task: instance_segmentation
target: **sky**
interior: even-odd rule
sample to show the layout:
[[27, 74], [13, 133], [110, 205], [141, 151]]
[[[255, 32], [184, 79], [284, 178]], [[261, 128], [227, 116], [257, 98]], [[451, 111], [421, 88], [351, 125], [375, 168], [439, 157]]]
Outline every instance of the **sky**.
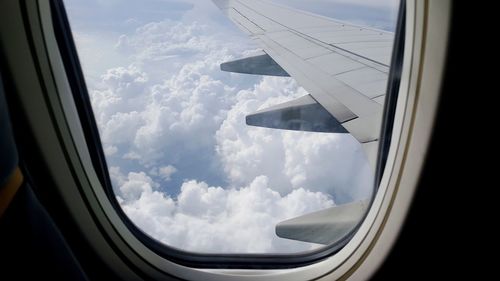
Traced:
[[[260, 109], [308, 94], [292, 78], [255, 76], [221, 72], [219, 64], [258, 52], [259, 47], [237, 28], [208, 0], [66, 0], [65, 3], [100, 133], [115, 194], [123, 209], [135, 224], [152, 237], [170, 246], [189, 251], [212, 253], [274, 253], [297, 252], [315, 249], [318, 245], [278, 238], [273, 229], [278, 222], [304, 214], [349, 202], [367, 198], [372, 194], [372, 173], [358, 142], [348, 134], [310, 133], [250, 127], [245, 124], [245, 116]], [[394, 30], [396, 0], [329, 0], [300, 1], [296, 0], [273, 0], [278, 3], [343, 20], [388, 30]]]

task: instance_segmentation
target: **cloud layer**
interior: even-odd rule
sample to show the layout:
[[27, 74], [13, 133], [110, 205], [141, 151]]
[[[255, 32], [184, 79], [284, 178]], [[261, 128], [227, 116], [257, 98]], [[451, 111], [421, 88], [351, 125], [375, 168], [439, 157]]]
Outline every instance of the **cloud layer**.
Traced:
[[313, 192], [300, 188], [282, 196], [271, 188], [267, 176], [257, 176], [248, 186], [228, 189], [210, 186], [205, 183], [194, 180], [187, 181], [182, 184], [180, 193], [175, 200], [163, 192], [158, 191], [158, 184], [143, 172], [137, 173], [132, 172], [127, 175], [122, 174], [115, 168], [112, 174], [114, 182], [119, 185], [119, 194], [118, 199], [127, 215], [143, 230], [154, 238], [167, 244], [181, 249], [202, 252], [230, 252], [253, 253], [286, 252], [295, 252], [313, 249], [318, 245], [307, 243], [296, 243], [278, 238], [275, 234], [274, 227], [278, 222], [303, 214], [333, 206], [334, 202], [330, 196], [320, 192]]
[[[243, 35], [239, 38], [234, 29], [206, 17], [203, 24], [193, 21], [182, 22], [170, 19], [140, 23], [145, 19], [127, 21], [136, 28], [117, 35], [112, 48], [122, 62], [98, 74], [98, 67], [84, 66], [93, 106], [116, 195], [124, 210], [134, 223], [154, 238], [174, 247], [191, 251], [256, 253], [289, 252], [308, 250], [318, 245], [277, 238], [274, 231], [276, 223], [299, 215], [370, 196], [371, 192], [371, 173], [358, 142], [348, 135], [286, 131], [246, 126], [244, 118], [248, 113], [307, 94], [293, 79], [233, 74], [220, 71], [220, 63], [246, 55], [258, 49]], [[194, 2], [184, 18], [193, 18], [192, 12], [202, 9]], [[79, 48], [90, 41], [77, 41]]]

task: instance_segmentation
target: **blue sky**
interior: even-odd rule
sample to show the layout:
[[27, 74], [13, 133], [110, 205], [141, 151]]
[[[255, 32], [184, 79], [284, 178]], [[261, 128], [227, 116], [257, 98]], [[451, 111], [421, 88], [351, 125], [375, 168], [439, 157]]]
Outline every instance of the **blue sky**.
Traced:
[[[298, 132], [249, 127], [244, 122], [245, 115], [264, 107], [282, 102], [307, 94], [293, 79], [244, 75], [220, 72], [220, 63], [256, 52], [260, 49], [230, 22], [210, 1], [184, 0], [111, 1], [107, 0], [66, 0], [66, 5], [90, 94], [116, 194], [123, 208], [135, 223], [153, 237], [169, 245], [186, 250], [208, 252], [292, 252], [312, 249], [318, 245], [281, 239], [274, 234], [274, 226], [279, 221], [346, 202], [367, 198], [371, 192], [371, 173], [359, 144], [349, 135]], [[389, 30], [394, 29], [395, 1], [341, 1], [295, 1], [275, 0], [298, 8], [352, 22]]]

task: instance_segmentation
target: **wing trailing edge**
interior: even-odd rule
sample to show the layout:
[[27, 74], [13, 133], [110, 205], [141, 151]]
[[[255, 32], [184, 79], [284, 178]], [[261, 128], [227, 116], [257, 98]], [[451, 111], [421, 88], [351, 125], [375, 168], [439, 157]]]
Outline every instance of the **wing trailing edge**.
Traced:
[[281, 222], [277, 224], [275, 230], [277, 235], [282, 238], [327, 245], [335, 243], [339, 241], [354, 229], [362, 219], [369, 206], [369, 200], [363, 200], [336, 206], [323, 210], [311, 213]]
[[238, 73], [260, 75], [289, 77], [290, 75], [266, 53], [261, 53], [261, 54], [232, 61], [220, 64], [221, 71], [233, 72]]
[[246, 124], [254, 126], [290, 130], [332, 133], [348, 133], [338, 120], [337, 120], [310, 95], [306, 95], [294, 100], [273, 106], [256, 112], [246, 116]]

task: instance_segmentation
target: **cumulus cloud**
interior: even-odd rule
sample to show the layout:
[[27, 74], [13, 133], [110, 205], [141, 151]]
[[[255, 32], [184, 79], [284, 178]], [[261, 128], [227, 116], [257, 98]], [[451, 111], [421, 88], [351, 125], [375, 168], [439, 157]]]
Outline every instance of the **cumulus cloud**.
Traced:
[[248, 186], [232, 189], [210, 186], [203, 182], [191, 180], [182, 184], [181, 191], [176, 200], [154, 189], [155, 183], [142, 173], [130, 173], [126, 176], [115, 172], [113, 175], [120, 178], [119, 199], [126, 214], [142, 229], [155, 238], [169, 245], [186, 250], [215, 253], [230, 252], [261, 253], [266, 252], [295, 252], [313, 249], [319, 245], [289, 241], [278, 238], [274, 232], [274, 226], [279, 222], [306, 213], [334, 206], [332, 198], [324, 193], [311, 191], [300, 188], [284, 196], [270, 188], [267, 177], [263, 176], [256, 177]]
[[305, 188], [334, 195], [339, 202], [348, 202], [369, 197], [371, 193], [371, 172], [364, 155], [362, 148], [356, 140], [349, 135], [275, 130], [275, 129], [251, 127], [245, 125], [245, 116], [260, 109], [287, 101], [298, 97], [307, 94], [293, 79], [276, 78], [266, 77], [250, 91], [242, 91], [238, 94], [237, 101], [228, 113], [227, 118], [216, 133], [217, 145], [217, 151], [230, 182], [241, 185], [246, 184], [259, 175], [266, 175], [274, 188], [282, 194], [286, 194], [298, 188]]
[[[208, 23], [167, 19], [140, 23], [143, 19], [127, 20], [124, 25], [138, 27], [118, 35], [111, 48], [123, 58], [123, 64], [118, 64], [99, 74], [85, 75], [100, 78], [88, 80], [92, 103], [110, 170], [110, 174], [118, 201], [132, 221], [153, 237], [169, 245], [186, 250], [209, 252], [291, 252], [311, 249], [317, 245], [278, 238], [274, 232], [275, 225], [280, 221], [345, 202], [369, 197], [372, 191], [371, 173], [358, 142], [348, 135], [285, 131], [246, 126], [245, 116], [260, 109], [308, 94], [291, 78], [263, 77], [220, 72], [219, 64], [254, 52], [257, 48], [243, 35], [234, 35], [231, 29], [203, 17]], [[193, 18], [192, 12], [201, 10], [196, 1], [191, 1], [192, 9], [184, 18]]]
[[[91, 96], [95, 114], [107, 152], [110, 164], [137, 170], [139, 166], [150, 170], [158, 166], [174, 165], [179, 171], [174, 179], [175, 184], [180, 184], [184, 178], [194, 178], [222, 183], [223, 179], [219, 172], [218, 161], [215, 156], [215, 144], [214, 133], [220, 126], [232, 104], [240, 87], [250, 87], [261, 78], [228, 74], [220, 71], [219, 64], [224, 61], [235, 58], [235, 54], [228, 51], [239, 48], [229, 48], [230, 43], [206, 35], [206, 27], [194, 22], [190, 24], [174, 23], [167, 21], [149, 23], [129, 34], [121, 37], [119, 45], [127, 45], [133, 60], [133, 64], [108, 69], [101, 77], [100, 81], [91, 86]], [[156, 58], [172, 55], [171, 65], [156, 65]], [[124, 163], [123, 159], [135, 161]]]
[[169, 181], [174, 173], [178, 171], [177, 170], [174, 166], [170, 165], [167, 166], [158, 168], [158, 173], [161, 178], [166, 181]]

